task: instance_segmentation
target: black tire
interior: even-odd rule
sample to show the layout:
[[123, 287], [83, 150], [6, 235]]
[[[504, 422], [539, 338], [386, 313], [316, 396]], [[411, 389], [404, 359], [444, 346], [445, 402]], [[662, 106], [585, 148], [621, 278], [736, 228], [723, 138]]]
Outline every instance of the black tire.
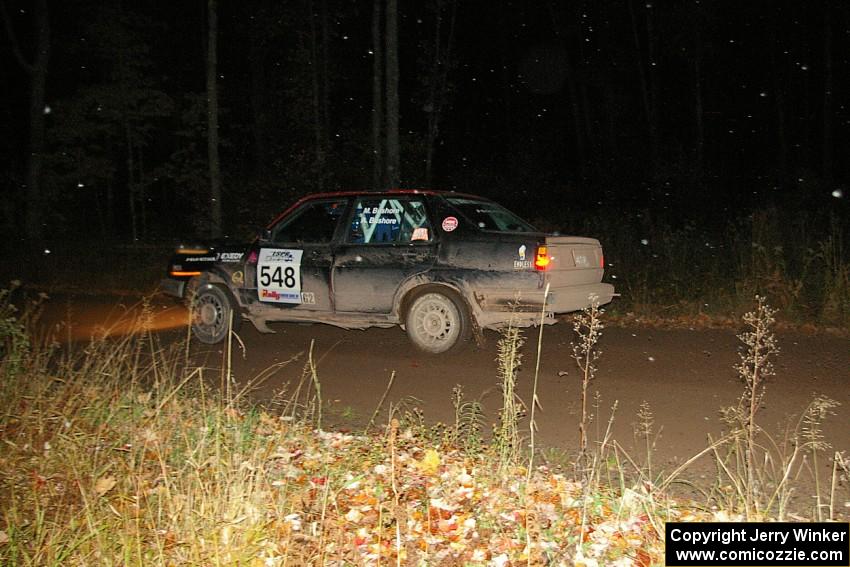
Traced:
[[206, 344], [217, 344], [226, 339], [230, 330], [237, 332], [241, 324], [242, 318], [229, 292], [223, 286], [212, 284], [205, 284], [200, 287], [192, 300], [192, 332], [199, 341]]
[[404, 319], [406, 334], [417, 349], [430, 354], [438, 354], [447, 352], [457, 347], [468, 339], [471, 327], [469, 313], [462, 299], [454, 292], [445, 288], [428, 286], [417, 292], [408, 300]]

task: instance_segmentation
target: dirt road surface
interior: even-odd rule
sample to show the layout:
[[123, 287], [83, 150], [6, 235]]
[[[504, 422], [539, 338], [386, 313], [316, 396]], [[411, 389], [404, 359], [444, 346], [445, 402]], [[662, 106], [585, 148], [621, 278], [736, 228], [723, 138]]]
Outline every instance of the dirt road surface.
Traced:
[[[496, 334], [488, 332], [484, 347], [473, 346], [448, 355], [424, 355], [412, 348], [401, 328], [348, 331], [324, 325], [274, 324], [275, 335], [262, 335], [246, 322], [239, 335], [246, 348], [234, 346], [231, 364], [236, 381], [243, 384], [265, 372], [270, 376], [251, 394], [256, 401], [267, 402], [277, 392], [294, 386], [300, 378], [311, 342], [322, 390], [326, 425], [356, 430], [368, 422], [386, 389], [393, 371], [396, 376], [382, 409], [408, 399], [407, 407], [420, 407], [429, 422], [453, 422], [452, 389], [459, 383], [468, 399], [480, 399], [491, 423], [501, 403], [498, 384]], [[665, 330], [611, 326], [605, 329], [598, 346], [602, 353], [590, 390], [600, 401], [590, 403], [595, 417], [589, 429], [591, 437], [600, 438], [617, 403], [612, 436], [638, 460], [645, 459], [644, 442], [635, 440], [634, 428], [641, 405], [648, 402], [658, 436], [653, 460], [658, 468], [671, 469], [708, 446], [708, 435], [716, 436], [722, 431], [719, 409], [736, 403], [744, 388], [735, 371], [740, 343], [733, 330]], [[776, 360], [776, 375], [769, 379], [757, 422], [780, 443], [790, 423], [792, 428], [815, 395], [825, 395], [841, 404], [823, 425], [825, 439], [834, 449], [850, 455], [850, 340], [827, 335], [782, 333], [777, 336], [781, 351]], [[550, 454], [572, 455], [577, 447], [581, 402], [580, 375], [572, 355], [573, 329], [568, 321], [544, 328], [538, 394], [543, 409], [537, 413], [540, 445], [552, 448]], [[132, 305], [109, 298], [69, 298], [52, 302], [44, 319], [63, 336], [84, 338], [103, 325], [121, 331], [114, 323]], [[154, 304], [154, 328], [161, 329], [166, 339], [186, 336], [186, 311], [165, 299]], [[516, 391], [526, 403], [530, 402], [537, 347], [537, 330], [528, 329]], [[224, 348], [193, 344], [194, 360], [215, 372], [225, 364]], [[284, 365], [280, 364], [300, 354], [300, 360]]]

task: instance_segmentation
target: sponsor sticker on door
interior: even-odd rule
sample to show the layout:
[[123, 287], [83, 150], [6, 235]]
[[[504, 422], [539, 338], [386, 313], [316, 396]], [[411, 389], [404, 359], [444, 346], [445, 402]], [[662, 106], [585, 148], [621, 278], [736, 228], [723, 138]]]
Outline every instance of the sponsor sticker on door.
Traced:
[[258, 294], [260, 301], [268, 302], [302, 304], [300, 271], [301, 258], [304, 251], [291, 249], [268, 249], [264, 248], [260, 250], [257, 269]]

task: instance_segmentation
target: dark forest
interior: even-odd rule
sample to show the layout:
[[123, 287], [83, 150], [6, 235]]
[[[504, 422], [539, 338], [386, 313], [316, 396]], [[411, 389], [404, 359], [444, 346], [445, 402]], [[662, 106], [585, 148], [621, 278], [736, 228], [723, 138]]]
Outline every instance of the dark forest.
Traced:
[[134, 2], [2, 0], [3, 33], [0, 37], [0, 158], [7, 243], [172, 242], [191, 237], [247, 237], [297, 197], [313, 192], [350, 188], [423, 187], [470, 192], [497, 199], [544, 229], [590, 234], [602, 239], [612, 259], [608, 275], [634, 280], [637, 269], [669, 276], [663, 284], [646, 274], [652, 288], [685, 286], [669, 279], [680, 270], [727, 275], [752, 281], [775, 278], [789, 282], [831, 269], [846, 280], [846, 190], [850, 136], [850, 63], [850, 5], [843, 2], [732, 2], [604, 0], [577, 2], [492, 2], [360, 0]]

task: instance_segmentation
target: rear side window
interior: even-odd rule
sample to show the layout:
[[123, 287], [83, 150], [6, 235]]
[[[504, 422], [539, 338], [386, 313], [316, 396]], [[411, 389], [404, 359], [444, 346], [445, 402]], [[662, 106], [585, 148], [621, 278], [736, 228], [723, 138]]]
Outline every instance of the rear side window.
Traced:
[[420, 199], [366, 197], [356, 200], [351, 223], [348, 229], [347, 242], [354, 244], [380, 244], [430, 242], [433, 236], [424, 201]]
[[538, 232], [534, 227], [510, 211], [494, 202], [463, 198], [448, 197], [446, 200], [457, 209], [470, 222], [482, 230], [504, 232]]
[[291, 215], [284, 219], [272, 229], [272, 243], [290, 243], [321, 244], [330, 242], [333, 238], [337, 226], [345, 210], [346, 200], [325, 200], [306, 203]]

